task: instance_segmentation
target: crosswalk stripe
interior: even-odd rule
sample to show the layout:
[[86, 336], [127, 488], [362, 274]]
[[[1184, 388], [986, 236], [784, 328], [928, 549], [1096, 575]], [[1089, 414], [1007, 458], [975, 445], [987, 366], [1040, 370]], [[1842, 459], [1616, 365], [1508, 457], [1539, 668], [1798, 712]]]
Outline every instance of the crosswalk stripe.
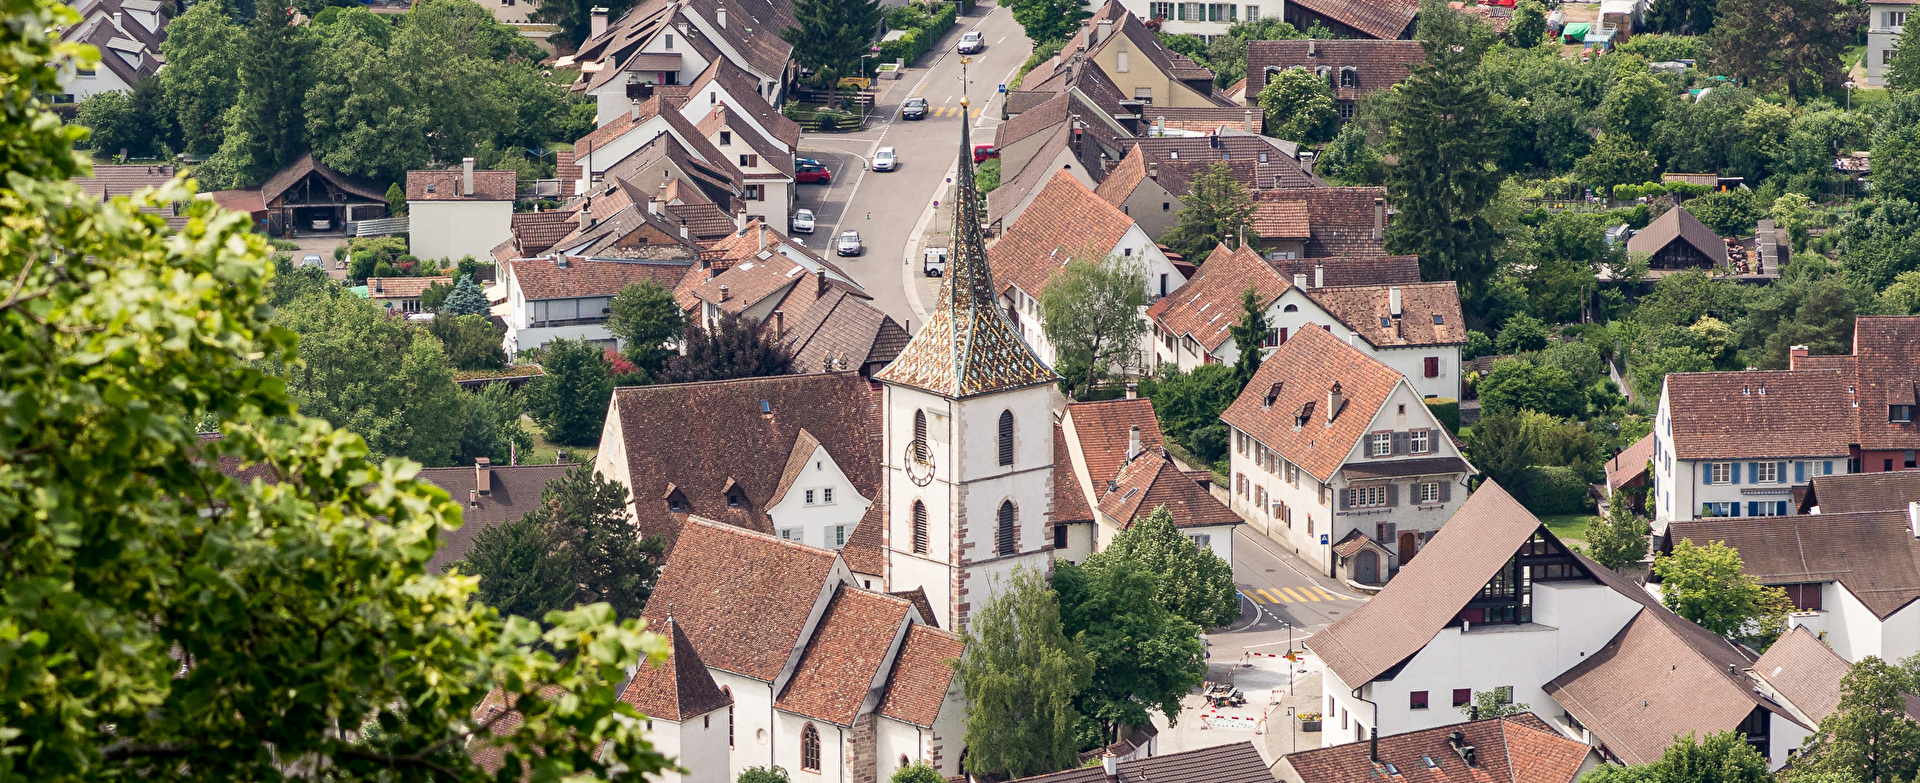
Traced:
[[1256, 589], [1252, 591], [1258, 594], [1264, 603], [1278, 603], [1279, 601], [1270, 593], [1266, 590], [1262, 589]]
[[1286, 603], [1290, 601], [1278, 587], [1270, 590], [1263, 590], [1262, 592], [1268, 594], [1272, 603]]
[[1323, 600], [1309, 588], [1303, 587], [1292, 588], [1292, 590], [1302, 596], [1304, 600], [1316, 602]]
[[1325, 600], [1333, 601], [1341, 599], [1337, 596], [1330, 593], [1322, 588], [1317, 587], [1313, 588], [1318, 591], [1321, 595], [1325, 596]]

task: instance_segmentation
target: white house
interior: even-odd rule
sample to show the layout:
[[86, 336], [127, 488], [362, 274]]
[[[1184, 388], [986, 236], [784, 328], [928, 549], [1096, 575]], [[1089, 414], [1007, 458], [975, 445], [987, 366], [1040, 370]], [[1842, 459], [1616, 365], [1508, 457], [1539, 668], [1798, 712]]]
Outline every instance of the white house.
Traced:
[[1308, 328], [1293, 336], [1269, 356], [1222, 417], [1231, 429], [1231, 504], [1255, 529], [1290, 548], [1326, 573], [1364, 584], [1379, 584], [1415, 557], [1466, 498], [1466, 480], [1476, 472], [1405, 376], [1324, 330]]
[[1325, 717], [1322, 745], [1357, 741], [1376, 730], [1385, 735], [1458, 723], [1476, 693], [1493, 693], [1502, 702], [1521, 703], [1562, 734], [1592, 745], [1606, 759], [1628, 764], [1651, 763], [1679, 736], [1737, 730], [1777, 769], [1813, 729], [1756, 684], [1755, 655], [1672, 613], [1644, 589], [1568, 548], [1497, 484], [1485, 482], [1413, 562], [1367, 604], [1305, 642], [1324, 675]]
[[1869, 0], [1867, 4], [1868, 12], [1868, 36], [1866, 56], [1867, 85], [1872, 86], [1883, 86], [1886, 82], [1886, 73], [1899, 42], [1909, 15], [1914, 10], [1915, 0]]
[[465, 157], [460, 168], [446, 170], [408, 171], [405, 188], [409, 216], [408, 225], [409, 251], [418, 258], [458, 260], [469, 256], [479, 260], [489, 258], [493, 248], [510, 238], [514, 201], [517, 193], [516, 172], [509, 170], [474, 170], [475, 160]]
[[[1187, 279], [1158, 246], [1131, 218], [1097, 195], [1070, 173], [1058, 170], [990, 251], [993, 273], [999, 280], [1000, 305], [1012, 316], [1019, 333], [1041, 359], [1051, 365], [1058, 361], [1053, 348], [1042, 332], [1041, 300], [1046, 287], [1071, 259], [1137, 265], [1150, 302], [1179, 288]], [[1144, 356], [1144, 343], [1136, 360]]]
[[1054, 557], [1078, 561], [1110, 544], [1113, 537], [1164, 505], [1169, 510], [1179, 531], [1226, 562], [1232, 563], [1233, 528], [1243, 523], [1240, 517], [1192, 477], [1183, 473], [1165, 456], [1163, 435], [1151, 401], [1130, 396], [1126, 399], [1069, 403], [1061, 416], [1055, 443]]
[[62, 43], [92, 45], [98, 50], [99, 62], [95, 68], [83, 71], [68, 65], [59, 70], [61, 94], [56, 97], [56, 102], [74, 102], [102, 92], [128, 90], [139, 79], [156, 75], [164, 64], [160, 51], [169, 17], [158, 0], [88, 0], [73, 4], [83, 21], [59, 32]]
[[593, 96], [599, 105], [599, 122], [604, 124], [628, 109], [638, 87], [689, 85], [716, 60], [726, 59], [753, 78], [755, 91], [771, 105], [779, 102], [792, 46], [780, 38], [781, 30], [797, 26], [790, 5], [754, 3], [754, 9], [747, 5], [753, 0], [658, 0], [639, 4], [610, 23], [605, 9], [593, 9], [588, 37], [570, 57], [560, 59], [560, 66], [579, 65], [581, 74], [570, 89]]
[[506, 267], [506, 331], [502, 345], [510, 358], [558, 339], [586, 339], [614, 349], [620, 346], [608, 327], [612, 298], [629, 283], [649, 282], [671, 291], [692, 268], [692, 261], [614, 260], [556, 255], [552, 257], [510, 260]]

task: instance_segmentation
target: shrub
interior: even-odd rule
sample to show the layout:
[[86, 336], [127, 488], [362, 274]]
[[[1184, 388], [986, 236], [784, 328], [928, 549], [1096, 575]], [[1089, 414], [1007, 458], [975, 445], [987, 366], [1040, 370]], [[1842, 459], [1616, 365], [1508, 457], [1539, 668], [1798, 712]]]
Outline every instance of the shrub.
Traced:
[[1433, 413], [1448, 430], [1457, 435], [1460, 429], [1459, 412], [1460, 405], [1458, 400], [1453, 398], [1439, 397], [1426, 399], [1425, 403]]
[[1535, 466], [1530, 470], [1522, 500], [1523, 504], [1536, 515], [1553, 515], [1578, 513], [1584, 510], [1588, 484], [1575, 468], [1564, 466]]

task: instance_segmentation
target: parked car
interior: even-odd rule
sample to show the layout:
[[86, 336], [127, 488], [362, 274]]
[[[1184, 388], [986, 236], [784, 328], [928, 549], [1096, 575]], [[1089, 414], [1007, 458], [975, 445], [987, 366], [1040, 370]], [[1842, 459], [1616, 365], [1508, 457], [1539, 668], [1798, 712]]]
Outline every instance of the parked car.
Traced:
[[985, 47], [983, 34], [977, 30], [965, 32], [958, 44], [957, 51], [961, 54], [973, 54], [983, 51]]
[[911, 97], [901, 106], [902, 118], [906, 120], [923, 120], [927, 115], [929, 105], [925, 98], [918, 97]]
[[795, 157], [795, 162], [796, 166], [806, 165], [813, 166], [821, 166], [822, 164], [816, 159], [801, 157]]
[[816, 162], [811, 163], [801, 163], [796, 166], [796, 184], [832, 184], [832, 172], [824, 166]]
[[314, 254], [306, 254], [301, 261], [300, 266], [306, 267], [309, 266], [319, 268], [323, 268], [323, 262], [321, 256]]
[[864, 249], [860, 236], [857, 231], [848, 230], [842, 233], [839, 238], [836, 248], [836, 255], [841, 256], [858, 256], [864, 254]]
[[973, 163], [978, 164], [986, 160], [998, 158], [999, 154], [993, 145], [975, 145], [973, 155]]
[[896, 171], [898, 167], [898, 160], [894, 147], [880, 147], [875, 153], [871, 163], [872, 171]]
[[327, 231], [332, 229], [332, 221], [329, 219], [315, 219], [310, 222], [311, 229], [315, 231]]
[[812, 233], [815, 228], [815, 215], [810, 209], [800, 209], [794, 214], [791, 225], [792, 232], [801, 233]]

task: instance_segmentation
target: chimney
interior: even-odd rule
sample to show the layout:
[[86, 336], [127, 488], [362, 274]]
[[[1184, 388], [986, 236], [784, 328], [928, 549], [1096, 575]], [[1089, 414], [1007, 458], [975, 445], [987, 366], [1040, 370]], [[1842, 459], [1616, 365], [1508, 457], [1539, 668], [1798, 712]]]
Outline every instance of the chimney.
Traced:
[[564, 269], [570, 268], [570, 260], [565, 254], [559, 254], [555, 256], [555, 263], [557, 268]]
[[1389, 305], [1390, 313], [1393, 319], [1400, 319], [1403, 315], [1401, 288], [1398, 286], [1393, 286], [1389, 288]]
[[125, 31], [123, 24], [123, 14], [120, 12], [116, 12], [112, 14], [112, 23], [116, 30], [123, 32]]
[[755, 232], [757, 244], [757, 252], [765, 251], [767, 242], [765, 225], [760, 224], [755, 225]]
[[1243, 130], [1250, 133], [1254, 132], [1253, 115], [1250, 109], [1249, 109], [1244, 112], [1244, 117]]
[[1908, 504], [1907, 509], [1910, 523], [1910, 528], [1916, 538], [1920, 538], [1920, 501], [1913, 501]]
[[1313, 57], [1317, 56], [1317, 41], [1310, 38], [1308, 41], [1308, 47], [1307, 52], [1308, 56]]
[[734, 218], [734, 222], [736, 227], [736, 231], [745, 232], [747, 221], [747, 215], [743, 207], [736, 212]]
[[1313, 288], [1317, 289], [1324, 287], [1324, 264], [1316, 263], [1314, 271]]
[[480, 504], [479, 499], [479, 493], [477, 489], [469, 491], [469, 507], [474, 508], [478, 508]]
[[1132, 425], [1129, 430], [1129, 436], [1127, 456], [1127, 460], [1129, 463], [1135, 459], [1140, 455], [1142, 450], [1141, 433], [1138, 425]]
[[772, 312], [773, 332], [773, 339], [776, 343], [781, 340], [784, 334], [784, 311], [780, 309], [776, 309]]
[[1372, 239], [1377, 241], [1382, 239], [1384, 233], [1385, 211], [1384, 199], [1380, 197], [1376, 197], [1373, 202], [1374, 206], [1374, 224], [1372, 234]]
[[1790, 347], [1790, 370], [1799, 369], [1800, 360], [1807, 358], [1809, 355], [1809, 348], [1805, 345], [1795, 345]]
[[1157, 162], [1147, 162], [1147, 178], [1157, 180]]
[[689, 240], [690, 234], [688, 223], [683, 219], [680, 223], [680, 238], [684, 240]]
[[1328, 393], [1327, 422], [1331, 423], [1337, 415], [1344, 402], [1344, 396], [1340, 383], [1336, 381], [1330, 386]]
[[1110, 749], [1102, 754], [1102, 767], [1105, 779], [1108, 781], [1118, 781], [1118, 758]]
[[589, 39], [600, 37], [606, 31], [608, 24], [608, 8], [595, 6], [590, 11], [590, 28]]
[[1138, 383], [1130, 381], [1125, 384], [1125, 399], [1133, 400], [1138, 398]]
[[716, 21], [718, 26], [723, 29], [727, 27], [727, 10], [723, 7], [716, 9]]
[[729, 301], [730, 294], [728, 285], [722, 284], [720, 287], [721, 302]]
[[661, 200], [657, 197], [649, 198], [648, 205], [648, 213], [655, 216], [661, 215], [662, 209]]
[[1307, 288], [1307, 275], [1304, 273], [1295, 273], [1293, 276], [1293, 286], [1300, 288]]
[[491, 481], [490, 458], [480, 457], [475, 460], [475, 492], [482, 495], [491, 495]]
[[823, 267], [822, 269], [816, 271], [816, 296], [823, 296], [827, 290], [828, 286], [826, 271]]
[[465, 157], [462, 161], [462, 170], [463, 174], [462, 185], [462, 195], [469, 197], [474, 196], [474, 177], [475, 159], [471, 157]]

